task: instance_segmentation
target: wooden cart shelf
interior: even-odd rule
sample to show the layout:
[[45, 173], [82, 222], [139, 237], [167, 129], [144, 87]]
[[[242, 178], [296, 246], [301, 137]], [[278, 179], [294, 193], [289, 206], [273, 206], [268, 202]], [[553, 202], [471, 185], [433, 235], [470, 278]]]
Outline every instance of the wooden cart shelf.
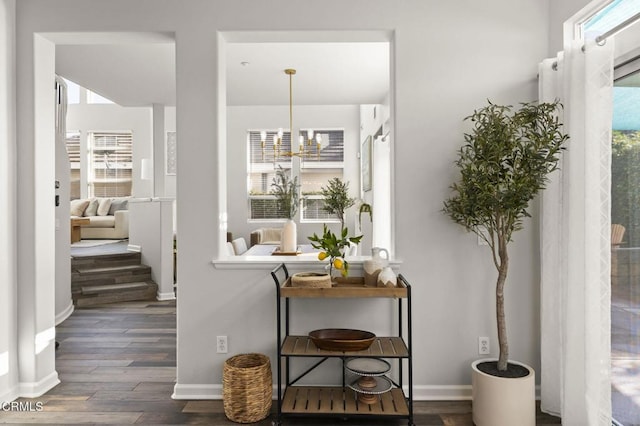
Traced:
[[399, 337], [377, 337], [368, 349], [361, 351], [329, 351], [317, 348], [311, 339], [307, 336], [291, 336], [285, 336], [282, 346], [281, 353], [284, 356], [300, 356], [323, 357], [371, 357], [394, 358], [403, 358], [408, 356], [408, 349], [403, 339]]
[[290, 386], [285, 390], [282, 405], [282, 413], [304, 415], [333, 414], [356, 415], [389, 416], [405, 417], [409, 415], [409, 408], [402, 390], [396, 388], [379, 396], [379, 403], [373, 404], [364, 404], [358, 401], [354, 391], [340, 387]]
[[293, 298], [407, 298], [407, 288], [399, 279], [397, 287], [369, 287], [364, 285], [364, 279], [361, 277], [350, 277], [348, 278], [338, 278], [338, 282], [331, 287], [325, 288], [297, 287], [292, 287], [290, 278], [288, 277], [280, 289], [280, 297]]

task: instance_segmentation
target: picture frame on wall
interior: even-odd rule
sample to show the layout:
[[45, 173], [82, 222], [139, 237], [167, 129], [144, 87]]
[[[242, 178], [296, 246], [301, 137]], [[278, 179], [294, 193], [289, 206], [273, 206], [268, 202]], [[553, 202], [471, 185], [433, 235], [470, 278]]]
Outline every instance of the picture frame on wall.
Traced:
[[177, 159], [176, 132], [167, 132], [166, 145], [166, 175], [175, 175], [176, 173]]
[[372, 136], [369, 135], [362, 144], [361, 149], [361, 173], [362, 191], [365, 192], [372, 190]]

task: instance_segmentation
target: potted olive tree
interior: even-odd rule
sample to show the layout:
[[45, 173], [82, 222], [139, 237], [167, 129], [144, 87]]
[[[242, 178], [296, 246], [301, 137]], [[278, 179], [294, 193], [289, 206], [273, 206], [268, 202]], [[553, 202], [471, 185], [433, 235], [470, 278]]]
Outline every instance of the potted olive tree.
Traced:
[[[545, 187], [549, 173], [557, 169], [561, 151], [568, 136], [562, 132], [561, 126], [556, 114], [561, 106], [557, 101], [553, 103], [522, 103], [519, 109], [489, 103], [466, 118], [473, 126], [458, 154], [457, 165], [462, 177], [450, 187], [454, 194], [444, 202], [444, 211], [452, 220], [461, 225], [487, 243], [497, 272], [495, 304], [500, 358], [496, 361], [479, 360], [473, 364], [472, 379], [473, 391], [473, 420], [477, 426], [524, 425], [535, 425], [535, 374], [530, 367], [510, 361], [504, 303], [504, 292], [509, 264], [508, 248], [515, 232], [523, 228], [525, 218], [530, 217], [529, 202]], [[517, 402], [519, 385], [524, 389], [524, 402]]]
[[353, 206], [355, 202], [354, 198], [349, 197], [348, 192], [348, 183], [343, 182], [341, 179], [336, 177], [329, 180], [327, 187], [322, 187], [321, 192], [324, 197], [324, 210], [331, 214], [335, 214], [341, 222], [341, 229], [345, 229], [345, 213], [347, 209]]

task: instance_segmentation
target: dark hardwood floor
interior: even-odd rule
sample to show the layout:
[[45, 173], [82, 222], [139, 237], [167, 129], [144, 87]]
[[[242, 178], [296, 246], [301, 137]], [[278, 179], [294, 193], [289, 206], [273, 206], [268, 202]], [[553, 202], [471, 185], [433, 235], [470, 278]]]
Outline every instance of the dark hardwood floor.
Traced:
[[[188, 401], [171, 399], [175, 378], [176, 352], [176, 331], [175, 302], [125, 302], [95, 307], [78, 309], [57, 328], [57, 340], [61, 344], [56, 353], [56, 367], [62, 382], [42, 397], [31, 399], [19, 399], [32, 411], [0, 410], [0, 424], [55, 424], [66, 425], [82, 423], [105, 424], [188, 424], [229, 425], [237, 424], [226, 419], [221, 401]], [[433, 402], [414, 402], [415, 425], [472, 426], [470, 401]], [[406, 421], [387, 421], [327, 419], [285, 419], [284, 425], [405, 425]], [[560, 419], [538, 412], [537, 426], [560, 424]], [[271, 418], [267, 418], [256, 425], [271, 425]]]

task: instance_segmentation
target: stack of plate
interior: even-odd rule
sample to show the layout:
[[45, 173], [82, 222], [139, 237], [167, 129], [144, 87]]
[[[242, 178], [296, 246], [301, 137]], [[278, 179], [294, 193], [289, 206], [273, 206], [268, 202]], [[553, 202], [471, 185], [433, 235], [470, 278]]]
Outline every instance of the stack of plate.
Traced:
[[353, 390], [358, 394], [358, 401], [369, 405], [377, 403], [379, 399], [378, 396], [391, 390], [393, 385], [390, 379], [383, 375], [390, 370], [390, 365], [387, 361], [377, 358], [353, 358], [346, 362], [345, 367], [346, 370], [358, 376], [359, 377], [347, 386]]

